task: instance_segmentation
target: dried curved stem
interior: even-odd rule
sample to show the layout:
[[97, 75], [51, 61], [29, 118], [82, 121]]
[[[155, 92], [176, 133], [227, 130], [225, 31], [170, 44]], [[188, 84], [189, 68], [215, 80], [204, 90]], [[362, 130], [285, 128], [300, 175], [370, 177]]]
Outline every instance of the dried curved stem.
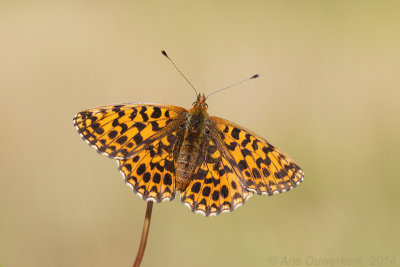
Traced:
[[142, 260], [146, 245], [147, 241], [148, 234], [150, 226], [151, 218], [153, 203], [152, 201], [148, 201], [145, 216], [141, 239], [139, 247], [135, 261], [133, 264], [133, 267], [139, 267]]

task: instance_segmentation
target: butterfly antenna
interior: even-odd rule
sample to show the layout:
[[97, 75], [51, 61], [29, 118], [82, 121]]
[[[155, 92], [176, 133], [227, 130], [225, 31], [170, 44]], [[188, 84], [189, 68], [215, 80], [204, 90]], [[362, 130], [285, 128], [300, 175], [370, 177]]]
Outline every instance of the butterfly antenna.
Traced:
[[206, 98], [207, 99], [212, 95], [227, 89], [238, 85], [247, 81], [251, 79], [254, 79], [259, 77], [259, 74], [256, 74], [254, 75], [249, 78], [243, 80], [231, 85], [217, 90], [209, 94]]
[[171, 59], [170, 59], [165, 50], [161, 50], [161, 52], [173, 65], [180, 74], [189, 84], [193, 89], [195, 92], [197, 96], [198, 94], [198, 93], [194, 86], [193, 85], [185, 76], [179, 69]]

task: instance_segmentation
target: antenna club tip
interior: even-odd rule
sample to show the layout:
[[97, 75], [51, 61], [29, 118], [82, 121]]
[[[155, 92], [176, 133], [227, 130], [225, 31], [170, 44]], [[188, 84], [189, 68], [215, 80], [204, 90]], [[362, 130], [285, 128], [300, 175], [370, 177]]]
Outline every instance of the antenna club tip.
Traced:
[[165, 50], [161, 50], [161, 53], [168, 58], [168, 56]]
[[259, 74], [256, 74], [254, 75], [249, 79], [254, 79], [259, 77]]

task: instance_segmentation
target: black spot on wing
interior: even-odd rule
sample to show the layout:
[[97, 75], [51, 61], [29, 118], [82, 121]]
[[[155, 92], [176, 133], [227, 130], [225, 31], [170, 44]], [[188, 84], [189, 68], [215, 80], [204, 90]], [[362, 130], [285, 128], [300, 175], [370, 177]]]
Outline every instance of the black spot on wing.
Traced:
[[240, 131], [239, 129], [235, 127], [235, 129], [234, 127], [231, 133], [231, 135], [234, 139], [239, 140], [239, 135]]
[[168, 173], [167, 172], [164, 176], [163, 183], [166, 185], [172, 185], [172, 176]]
[[112, 110], [112, 111], [116, 113], [120, 112], [120, 108], [124, 105], [115, 105]]
[[138, 175], [141, 175], [145, 172], [146, 168], [145, 164], [143, 162], [137, 169], [136, 171]]
[[165, 169], [170, 172], [173, 173], [175, 173], [175, 168], [174, 163], [171, 159], [171, 161], [167, 160], [165, 160]]
[[132, 171], [132, 167], [131, 164], [127, 163], [123, 166], [130, 172]]
[[262, 171], [265, 178], [266, 176], [266, 178], [270, 176], [270, 171], [269, 173], [268, 169], [264, 168], [262, 168]]
[[117, 143], [122, 145], [123, 144], [127, 141], [128, 137], [127, 139], [127, 136], [123, 136], [119, 137], [116, 141]]
[[142, 118], [143, 121], [146, 122], [150, 119], [149, 118], [147, 114], [146, 113], [147, 109], [146, 107], [142, 107], [141, 111], [139, 113], [141, 114]]
[[118, 126], [119, 124], [118, 118], [117, 118], [113, 120], [112, 125], [114, 127]]
[[204, 179], [204, 184], [211, 184], [213, 182], [213, 178], [208, 178]]
[[131, 109], [133, 110], [129, 117], [131, 120], [134, 120], [137, 114], [137, 110], [135, 108]]
[[124, 123], [122, 123], [118, 125], [121, 127], [120, 135], [121, 134], [125, 133], [128, 129], [128, 126]]
[[234, 190], [237, 189], [237, 185], [235, 181], [231, 181], [231, 186]]
[[242, 171], [243, 171], [248, 168], [248, 165], [246, 161], [245, 160], [241, 160], [238, 162], [238, 166], [241, 172]]
[[212, 181], [215, 187], [216, 186], [219, 184], [220, 184], [220, 179], [215, 179], [213, 176]]
[[229, 193], [229, 191], [227, 187], [225, 186], [227, 185], [223, 185], [221, 189], [221, 196], [222, 194], [223, 198], [227, 198]]
[[225, 203], [224, 201], [222, 205], [224, 206], [228, 206], [230, 210], [232, 206], [230, 202], [225, 201]]
[[153, 131], [159, 131], [161, 128], [160, 129], [157, 121], [153, 121], [151, 122], [152, 130]]
[[124, 148], [124, 149], [119, 150], [118, 153], [122, 154], [125, 159], [128, 155], [128, 150]]
[[96, 133], [100, 135], [104, 133], [104, 129], [102, 128], [97, 128], [95, 131]]
[[108, 137], [112, 139], [113, 139], [117, 136], [118, 132], [116, 130], [112, 130], [114, 131], [110, 131], [108, 134]]
[[143, 138], [140, 133], [137, 133], [133, 138], [134, 142], [135, 140], [136, 145], [138, 145], [142, 143], [143, 139]]
[[201, 183], [199, 182], [197, 182], [192, 186], [191, 191], [191, 192], [195, 193], [199, 193], [199, 192], [201, 188]]
[[161, 175], [159, 173], [155, 173], [153, 177], [153, 182], [155, 183], [159, 183], [161, 179]]
[[127, 179], [129, 180], [133, 180], [136, 184], [137, 180], [136, 176], [132, 176], [132, 175]]
[[268, 166], [272, 164], [270, 163], [272, 163], [270, 158], [267, 156], [266, 157], [264, 160], [264, 163]]
[[255, 138], [252, 143], [252, 147], [254, 150], [255, 152], [258, 148], [258, 146], [257, 142], [258, 142]]
[[143, 177], [143, 181], [146, 182], [146, 183], [150, 181], [151, 176], [149, 172], [145, 172], [147, 173], [144, 173]]
[[146, 124], [139, 122], [136, 123], [132, 126], [135, 127], [140, 131], [143, 130], [146, 126]]
[[158, 191], [157, 186], [153, 186], [150, 190], [152, 192], [157, 192]]
[[241, 150], [242, 154], [244, 157], [249, 156], [251, 156], [252, 155], [250, 151], [247, 149], [245, 148]]
[[246, 145], [250, 143], [251, 139], [250, 141], [250, 134], [247, 133], [245, 136], [245, 139], [242, 141], [241, 146], [245, 147]]
[[205, 198], [201, 198], [203, 199], [199, 202], [199, 205], [203, 205], [206, 206], [207, 204]]
[[253, 168], [252, 171], [254, 178], [261, 178], [261, 175], [259, 171], [255, 168]]
[[274, 150], [272, 146], [268, 145], [267, 145], [263, 147], [262, 150], [265, 154], [267, 157], [268, 153], [269, 152], [273, 152]]
[[205, 187], [204, 187], [202, 191], [202, 195], [205, 197], [208, 197], [210, 195], [211, 189], [211, 188], [207, 186]]
[[160, 118], [162, 113], [161, 114], [161, 109], [158, 107], [153, 107], [153, 111], [151, 115], [151, 118], [156, 118], [154, 119]]
[[256, 163], [257, 167], [260, 168], [261, 168], [261, 165], [262, 163], [265, 164], [264, 160], [261, 158], [257, 158]]
[[236, 142], [232, 142], [228, 145], [225, 146], [229, 149], [229, 150], [234, 151], [237, 145], [237, 143]]
[[92, 128], [94, 130], [98, 129], [100, 127], [100, 123], [96, 123], [98, 122], [94, 123], [90, 125]]
[[216, 191], [213, 191], [212, 195], [212, 199], [215, 201], [216, 201], [220, 198], [219, 197], [220, 194], [218, 190], [214, 190]]

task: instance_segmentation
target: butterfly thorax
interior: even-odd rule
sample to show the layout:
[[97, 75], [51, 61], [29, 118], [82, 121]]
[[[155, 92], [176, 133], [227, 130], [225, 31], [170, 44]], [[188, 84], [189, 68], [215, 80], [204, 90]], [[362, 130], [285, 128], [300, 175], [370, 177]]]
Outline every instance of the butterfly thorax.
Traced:
[[208, 115], [207, 112], [207, 106], [204, 95], [197, 95], [197, 101], [193, 103], [193, 108], [189, 110], [186, 116], [186, 121], [183, 126], [184, 130], [183, 140], [181, 145], [179, 148], [179, 155], [177, 160], [176, 177], [177, 189], [182, 191], [185, 190], [192, 180], [201, 160], [201, 155], [204, 137], [208, 133], [207, 124]]

